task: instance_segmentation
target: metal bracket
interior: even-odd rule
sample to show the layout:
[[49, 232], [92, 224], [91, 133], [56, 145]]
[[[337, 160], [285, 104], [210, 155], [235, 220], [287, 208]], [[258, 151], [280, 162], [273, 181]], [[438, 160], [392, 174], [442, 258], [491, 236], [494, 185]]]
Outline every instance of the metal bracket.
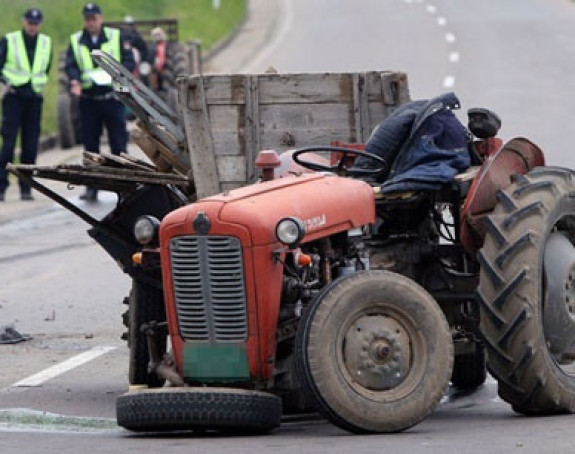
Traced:
[[149, 127], [166, 146], [171, 149], [169, 135], [173, 137], [179, 145], [185, 145], [185, 135], [182, 127], [177, 124], [178, 116], [175, 111], [124, 67], [121, 63], [117, 61], [109, 54], [100, 50], [93, 50], [92, 55], [95, 62], [112, 77], [115, 92], [142, 122]]

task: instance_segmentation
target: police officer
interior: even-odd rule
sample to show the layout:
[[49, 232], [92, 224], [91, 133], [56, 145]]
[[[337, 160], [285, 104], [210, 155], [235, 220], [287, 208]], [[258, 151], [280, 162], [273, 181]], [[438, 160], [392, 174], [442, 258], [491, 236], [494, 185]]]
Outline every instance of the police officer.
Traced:
[[[88, 3], [83, 7], [84, 28], [71, 36], [66, 58], [65, 69], [70, 81], [70, 89], [72, 94], [80, 97], [79, 107], [82, 130], [82, 139], [85, 151], [100, 153], [100, 137], [104, 124], [107, 130], [111, 152], [116, 155], [126, 151], [128, 138], [124, 106], [114, 95], [111, 79], [106, 72], [96, 65], [91, 56], [91, 51], [95, 49], [101, 49], [123, 64], [130, 71], [134, 71], [135, 63], [131, 49], [125, 45], [125, 40], [120, 31], [116, 29], [103, 26], [102, 9], [95, 3]], [[79, 197], [84, 200], [93, 201], [97, 200], [97, 189], [87, 187], [85, 193]]]
[[[51, 38], [39, 32], [43, 17], [40, 9], [32, 8], [25, 12], [23, 18], [23, 29], [9, 33], [0, 41], [0, 71], [2, 81], [5, 85], [5, 92], [2, 102], [2, 133], [3, 143], [0, 152], [0, 201], [4, 201], [6, 190], [9, 184], [6, 166], [14, 160], [14, 152], [18, 131], [21, 130], [21, 148], [20, 163], [25, 164], [34, 164], [36, 160], [40, 133], [43, 100], [42, 91], [47, 82], [52, 58], [52, 43]], [[25, 181], [19, 181], [21, 200], [33, 200], [30, 187]]]

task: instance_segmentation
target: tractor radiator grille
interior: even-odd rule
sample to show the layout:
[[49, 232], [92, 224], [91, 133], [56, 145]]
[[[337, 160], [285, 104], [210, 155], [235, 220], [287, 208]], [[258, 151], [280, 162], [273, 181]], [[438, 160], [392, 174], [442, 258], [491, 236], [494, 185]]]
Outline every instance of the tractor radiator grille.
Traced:
[[247, 334], [246, 300], [241, 243], [237, 238], [217, 236], [187, 236], [171, 238], [170, 246], [172, 276], [179, 327], [183, 339], [187, 341], [224, 342], [240, 342], [245, 341]]

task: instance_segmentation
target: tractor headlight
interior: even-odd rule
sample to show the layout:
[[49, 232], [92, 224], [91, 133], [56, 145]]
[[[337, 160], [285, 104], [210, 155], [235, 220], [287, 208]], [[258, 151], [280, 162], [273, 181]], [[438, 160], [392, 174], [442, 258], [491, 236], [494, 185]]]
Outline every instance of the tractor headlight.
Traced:
[[134, 225], [134, 235], [136, 239], [139, 243], [143, 245], [147, 245], [154, 241], [157, 237], [158, 232], [160, 224], [160, 221], [156, 218], [149, 215], [139, 216]]
[[276, 227], [276, 236], [278, 240], [292, 249], [296, 247], [305, 235], [305, 228], [303, 223], [300, 219], [293, 217], [289, 217], [280, 220]]

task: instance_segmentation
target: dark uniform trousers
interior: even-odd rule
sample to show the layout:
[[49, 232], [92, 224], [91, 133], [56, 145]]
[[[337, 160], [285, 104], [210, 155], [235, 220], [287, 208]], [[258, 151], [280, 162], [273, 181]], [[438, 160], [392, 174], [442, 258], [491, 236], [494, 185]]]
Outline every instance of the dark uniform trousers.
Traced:
[[126, 129], [125, 109], [123, 104], [110, 93], [109, 96], [91, 97], [87, 95], [82, 95], [79, 104], [82, 123], [82, 138], [85, 150], [96, 153], [100, 153], [100, 138], [105, 124], [108, 134], [108, 138], [110, 147], [112, 154], [117, 155], [127, 150], [128, 135]]
[[[4, 192], [8, 186], [8, 174], [6, 170], [6, 164], [14, 162], [14, 152], [19, 129], [21, 129], [21, 145], [20, 164], [34, 164], [37, 156], [42, 110], [43, 98], [37, 95], [27, 96], [7, 92], [2, 101], [2, 133], [3, 143], [0, 152], [0, 192]], [[21, 193], [29, 193], [31, 189], [27, 183], [19, 181]]]

